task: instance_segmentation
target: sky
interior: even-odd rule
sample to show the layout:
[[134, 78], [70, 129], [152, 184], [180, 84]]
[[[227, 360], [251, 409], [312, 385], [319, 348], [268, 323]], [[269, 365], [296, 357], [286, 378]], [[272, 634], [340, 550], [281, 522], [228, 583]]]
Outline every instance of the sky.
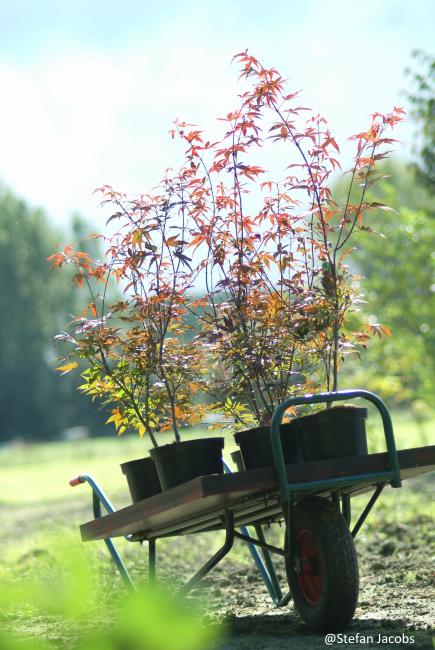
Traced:
[[[237, 66], [231, 63], [232, 55], [248, 48], [265, 66], [278, 68], [293, 90], [303, 89], [303, 104], [326, 116], [331, 129], [342, 145], [350, 134], [364, 130], [373, 111], [388, 112], [395, 105], [408, 107], [403, 91], [410, 87], [403, 69], [414, 64], [410, 53], [418, 48], [434, 55], [435, 7], [434, 0], [321, 0], [229, 1], [188, 0], [157, 2], [134, 0], [0, 0], [0, 181], [35, 207], [42, 207], [54, 223], [65, 229], [74, 211], [83, 214], [97, 231], [103, 229], [104, 218], [93, 190], [105, 183], [134, 194], [148, 192], [160, 179], [165, 168], [181, 163], [182, 147], [167, 134], [175, 117], [194, 123], [213, 135], [219, 134], [217, 119], [238, 106]], [[410, 121], [400, 126], [397, 135], [401, 141], [396, 155], [410, 158], [414, 127]]]

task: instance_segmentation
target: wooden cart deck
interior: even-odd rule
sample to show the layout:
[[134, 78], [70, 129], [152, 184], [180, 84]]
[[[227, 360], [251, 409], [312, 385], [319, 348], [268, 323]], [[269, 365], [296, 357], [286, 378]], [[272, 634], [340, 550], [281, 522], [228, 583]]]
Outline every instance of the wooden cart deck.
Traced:
[[[222, 516], [226, 508], [233, 512], [236, 526], [282, 519], [282, 513], [275, 471], [272, 467], [230, 474], [203, 476], [110, 514], [83, 524], [80, 528], [83, 541], [130, 535], [137, 539], [153, 539], [165, 536], [207, 531], [222, 528]], [[295, 483], [339, 477], [351, 477], [356, 474], [381, 472], [388, 469], [388, 456], [386, 452], [364, 456], [313, 462], [287, 466], [288, 483]], [[402, 479], [410, 478], [435, 469], [435, 445], [401, 450], [398, 453]], [[355, 495], [368, 491], [375, 485], [377, 481], [368, 479], [360, 483], [341, 487], [340, 492]], [[303, 493], [306, 497], [310, 493], [304, 489]], [[331, 493], [329, 488], [324, 494]], [[316, 494], [321, 494], [317, 489]]]

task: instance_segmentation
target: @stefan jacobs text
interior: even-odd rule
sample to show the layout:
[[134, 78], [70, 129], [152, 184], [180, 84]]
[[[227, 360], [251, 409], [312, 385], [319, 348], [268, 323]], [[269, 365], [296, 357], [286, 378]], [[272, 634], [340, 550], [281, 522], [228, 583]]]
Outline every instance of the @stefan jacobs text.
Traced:
[[404, 633], [392, 635], [380, 634], [367, 635], [359, 633], [354, 634], [336, 633], [338, 634], [330, 633], [325, 636], [325, 644], [328, 646], [345, 644], [352, 645], [371, 645], [388, 646], [409, 644], [411, 645], [415, 643], [414, 636], [405, 634]]

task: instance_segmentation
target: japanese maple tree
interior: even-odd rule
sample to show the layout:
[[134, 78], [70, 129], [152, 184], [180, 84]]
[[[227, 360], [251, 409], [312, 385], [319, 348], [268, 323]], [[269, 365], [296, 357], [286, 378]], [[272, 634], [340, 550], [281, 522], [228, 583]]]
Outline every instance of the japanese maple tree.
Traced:
[[[77, 269], [74, 279], [79, 287], [86, 286], [92, 301], [59, 338], [70, 344], [65, 363], [57, 369], [65, 373], [77, 367], [79, 360], [86, 360], [88, 367], [83, 373], [85, 383], [80, 387], [84, 393], [113, 407], [108, 422], [114, 422], [119, 434], [132, 427], [141, 435], [148, 434], [153, 445], [157, 446], [156, 432], [173, 429], [176, 441], [180, 440], [179, 426], [198, 422], [202, 416], [201, 405], [192, 403], [200, 387], [201, 373], [201, 357], [199, 342], [186, 340], [186, 334], [191, 326], [186, 321], [187, 290], [191, 287], [192, 271], [186, 251], [186, 224], [183, 218], [183, 205], [179, 198], [183, 191], [181, 181], [167, 175], [154, 194], [131, 199], [107, 186], [100, 188], [103, 204], [111, 204], [117, 210], [108, 221], [118, 223], [118, 230], [105, 240], [108, 245], [104, 262], [97, 262], [84, 253], [73, 251], [70, 246], [50, 257], [53, 267], [74, 264]], [[107, 306], [106, 287], [111, 278], [116, 279], [123, 292], [123, 300]], [[92, 286], [92, 280], [102, 281], [105, 289], [97, 294]]]
[[[202, 262], [205, 274], [208, 307], [204, 319], [202, 336], [209, 346], [217, 371], [207, 387], [217, 399], [216, 408], [230, 414], [238, 421], [268, 422], [276, 405], [294, 392], [305, 392], [317, 385], [333, 391], [338, 390], [338, 368], [344, 356], [364, 345], [371, 334], [388, 334], [390, 330], [380, 325], [367, 326], [363, 331], [353, 332], [346, 329], [346, 316], [358, 303], [359, 295], [346, 261], [351, 252], [351, 241], [358, 232], [371, 230], [364, 223], [365, 211], [389, 207], [366, 201], [367, 188], [379, 178], [376, 164], [387, 155], [386, 148], [395, 141], [385, 134], [399, 122], [404, 111], [396, 106], [390, 114], [374, 113], [368, 129], [350, 137], [356, 144], [356, 153], [350, 173], [349, 190], [345, 205], [339, 205], [331, 198], [331, 172], [341, 168], [338, 158], [340, 150], [323, 117], [298, 104], [298, 92], [287, 92], [285, 81], [276, 69], [267, 69], [246, 51], [234, 57], [242, 66], [240, 78], [253, 82], [240, 96], [240, 105], [223, 119], [227, 129], [221, 141], [211, 144], [199, 130], [177, 122], [175, 130], [188, 143], [186, 171], [190, 213], [196, 225], [191, 244], [199, 250], [205, 246], [207, 253]], [[287, 148], [282, 177], [270, 178], [258, 160], [262, 149], [267, 147], [282, 157], [283, 147]], [[357, 202], [350, 200], [356, 193]]]

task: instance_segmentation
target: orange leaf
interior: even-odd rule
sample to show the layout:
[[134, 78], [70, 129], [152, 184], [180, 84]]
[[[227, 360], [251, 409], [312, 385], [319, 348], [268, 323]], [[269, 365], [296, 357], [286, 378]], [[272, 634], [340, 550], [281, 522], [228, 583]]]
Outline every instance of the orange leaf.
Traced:
[[176, 235], [177, 236], [168, 237], [170, 238], [166, 239], [166, 245], [171, 247], [172, 246], [176, 246], [180, 244], [180, 242], [178, 236]]
[[73, 283], [75, 283], [80, 287], [84, 286], [83, 285], [83, 274], [79, 273], [78, 273], [74, 275], [73, 279]]

